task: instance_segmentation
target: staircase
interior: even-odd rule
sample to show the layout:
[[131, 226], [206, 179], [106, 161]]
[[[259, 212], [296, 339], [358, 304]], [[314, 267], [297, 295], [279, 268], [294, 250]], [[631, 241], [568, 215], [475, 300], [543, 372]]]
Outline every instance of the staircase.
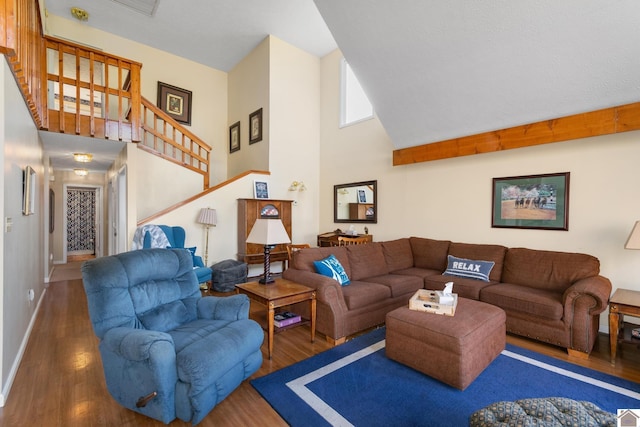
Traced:
[[211, 147], [163, 111], [140, 95], [140, 63], [67, 41], [42, 35], [38, 3], [31, 0], [5, 0], [0, 8], [0, 50], [6, 57], [37, 127], [42, 130], [74, 135], [136, 143], [139, 148], [200, 174], [203, 178], [203, 190], [209, 188]]

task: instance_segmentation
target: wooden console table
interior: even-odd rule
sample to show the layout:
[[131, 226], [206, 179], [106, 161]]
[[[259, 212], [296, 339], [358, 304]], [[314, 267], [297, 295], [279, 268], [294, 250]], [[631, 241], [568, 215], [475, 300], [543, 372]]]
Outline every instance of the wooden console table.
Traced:
[[[640, 317], [640, 292], [626, 289], [617, 289], [610, 299], [609, 312], [609, 327], [610, 341], [611, 363], [615, 364], [618, 343], [623, 342], [640, 344], [640, 339], [632, 338], [630, 330], [634, 327], [640, 327], [639, 325], [625, 327], [624, 319], [624, 315]], [[622, 337], [618, 334], [622, 328]]]

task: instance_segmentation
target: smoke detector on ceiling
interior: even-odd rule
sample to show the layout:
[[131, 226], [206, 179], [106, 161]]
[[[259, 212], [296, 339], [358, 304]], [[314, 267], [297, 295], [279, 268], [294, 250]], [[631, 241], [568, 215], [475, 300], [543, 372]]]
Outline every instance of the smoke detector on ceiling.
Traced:
[[145, 15], [149, 16], [153, 16], [157, 8], [159, 0], [110, 0], [116, 3], [118, 3]]

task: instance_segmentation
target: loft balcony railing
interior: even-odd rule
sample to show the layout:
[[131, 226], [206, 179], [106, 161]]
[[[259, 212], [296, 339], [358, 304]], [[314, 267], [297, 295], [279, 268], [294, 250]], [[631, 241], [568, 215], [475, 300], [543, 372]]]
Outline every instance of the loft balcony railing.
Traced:
[[47, 89], [47, 119], [43, 121], [43, 127], [51, 131], [126, 141], [139, 142], [139, 148], [203, 175], [204, 189], [209, 187], [210, 146], [140, 95], [140, 73], [142, 65], [136, 62], [108, 54], [63, 40], [46, 37]]
[[51, 37], [43, 36], [38, 4], [32, 0], [2, 0], [0, 4], [0, 53], [4, 54], [16, 79], [37, 127], [53, 132], [139, 143], [138, 147], [202, 175], [205, 189], [209, 187], [211, 147], [141, 96], [140, 73], [143, 64], [103, 52], [98, 49]]
[[42, 127], [50, 131], [132, 142], [140, 142], [140, 107], [141, 103], [140, 84], [140, 72], [142, 65], [136, 62], [101, 52], [97, 50], [69, 42], [45, 36], [45, 55], [47, 98], [40, 99], [47, 114], [43, 119]]

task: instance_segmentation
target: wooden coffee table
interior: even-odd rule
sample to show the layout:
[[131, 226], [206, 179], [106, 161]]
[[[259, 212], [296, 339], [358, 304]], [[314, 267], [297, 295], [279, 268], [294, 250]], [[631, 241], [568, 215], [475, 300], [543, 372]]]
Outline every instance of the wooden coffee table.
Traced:
[[250, 282], [236, 285], [236, 292], [240, 294], [245, 294], [252, 300], [267, 307], [267, 321], [268, 349], [268, 358], [271, 359], [273, 349], [274, 321], [275, 309], [285, 306], [309, 300], [311, 317], [310, 321], [311, 339], [313, 343], [315, 339], [316, 307], [316, 290], [282, 278], [276, 278], [274, 283], [266, 285], [255, 282]]
[[609, 306], [609, 329], [610, 341], [611, 363], [615, 364], [618, 342], [631, 342], [636, 344], [640, 343], [637, 339], [631, 339], [630, 332], [623, 329], [623, 335], [619, 340], [618, 335], [619, 331], [624, 325], [624, 315], [628, 315], [636, 317], [640, 317], [640, 292], [626, 289], [617, 289], [610, 299]]

